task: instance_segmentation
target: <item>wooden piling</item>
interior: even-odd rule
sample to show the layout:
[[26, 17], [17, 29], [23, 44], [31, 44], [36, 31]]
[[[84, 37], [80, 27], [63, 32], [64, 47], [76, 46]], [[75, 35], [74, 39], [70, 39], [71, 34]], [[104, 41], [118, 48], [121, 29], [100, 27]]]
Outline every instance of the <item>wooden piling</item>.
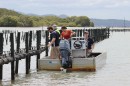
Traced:
[[[29, 48], [28, 39], [28, 32], [26, 32], [25, 35], [25, 43], [26, 53], [28, 53], [29, 49], [28, 51]], [[29, 57], [28, 59], [29, 56], [27, 54], [26, 58], [26, 74], [29, 74]]]
[[[41, 40], [41, 31], [37, 31], [37, 50], [40, 50]], [[37, 70], [38, 68], [38, 61], [40, 58], [40, 51], [37, 55]]]
[[[4, 54], [3, 53], [3, 33], [0, 33], [0, 41], [1, 39], [0, 46], [0, 55]], [[3, 65], [1, 63], [0, 68], [0, 80], [2, 80], [3, 76]], [[0, 57], [0, 59], [1, 59], [1, 58]]]
[[109, 38], [110, 30], [110, 28], [107, 28], [108, 32], [107, 30], [107, 38]]
[[[17, 43], [17, 48], [16, 46], [17, 50], [16, 48], [16, 53], [19, 53], [20, 47], [20, 32], [16, 33], [18, 34], [17, 37], [17, 41], [16, 39]], [[15, 73], [18, 74], [18, 69], [19, 63], [19, 59], [16, 59], [16, 64]]]
[[[29, 50], [31, 50], [32, 44], [32, 31], [30, 31], [29, 36]], [[29, 58], [29, 70], [30, 68], [30, 67], [31, 63], [30, 65], [31, 60], [31, 56], [27, 57]]]
[[[46, 37], [45, 46], [49, 45], [48, 44], [49, 38], [48, 39], [49, 33], [47, 30], [46, 33], [45, 31]], [[46, 52], [45, 56], [48, 56], [48, 47], [46, 47], [46, 51], [44, 52]]]
[[80, 35], [78, 36], [82, 37], [82, 29], [80, 29], [79, 32]]
[[[10, 51], [11, 49], [11, 57], [14, 59], [14, 38], [13, 33], [10, 33], [10, 40], [11, 44], [10, 47], [11, 45]], [[15, 80], [15, 76], [14, 67], [14, 60], [11, 62], [11, 80]]]
[[78, 29], [77, 37], [78, 36], [79, 38], [80, 34], [80, 30]]

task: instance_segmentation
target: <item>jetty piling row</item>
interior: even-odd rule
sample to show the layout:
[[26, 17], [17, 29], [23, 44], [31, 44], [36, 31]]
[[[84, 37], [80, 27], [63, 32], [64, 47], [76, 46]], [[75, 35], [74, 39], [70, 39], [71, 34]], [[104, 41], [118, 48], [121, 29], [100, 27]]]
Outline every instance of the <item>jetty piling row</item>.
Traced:
[[[41, 31], [37, 31], [37, 48], [35, 47], [31, 47], [32, 43], [32, 31], [29, 32], [31, 33], [27, 32], [25, 34], [25, 49], [20, 49], [20, 32], [18, 32], [18, 34], [16, 38], [17, 38], [16, 41], [17, 39], [16, 51], [14, 48], [14, 41], [15, 43], [14, 36], [15, 34], [14, 33], [10, 33], [10, 51], [4, 51], [6, 53], [3, 53], [3, 42], [2, 43], [4, 36], [3, 38], [3, 33], [0, 33], [0, 41], [1, 39], [0, 46], [0, 80], [2, 80], [3, 76], [3, 65], [10, 63], [11, 63], [11, 80], [15, 80], [15, 74], [18, 74], [19, 64], [19, 60], [24, 59], [26, 60], [26, 74], [29, 74], [30, 66], [31, 56], [36, 55], [37, 55], [37, 59], [40, 59], [40, 52], [41, 54], [44, 50], [45, 52], [45, 48], [43, 45], [41, 48]], [[38, 60], [36, 63], [38, 64]]]
[[110, 31], [113, 32], [129, 32], [130, 31], [130, 27], [110, 27]]
[[[1, 39], [0, 46], [0, 55], [3, 56], [2, 53], [3, 55], [3, 33], [0, 33], [0, 41]], [[0, 80], [2, 80], [3, 76], [3, 65], [0, 65]], [[2, 61], [4, 60], [0, 59], [0, 63], [4, 62]], [[2, 58], [2, 57], [1, 56], [1, 58]]]
[[[16, 53], [20, 53], [20, 33], [19, 31], [16, 39], [17, 39], [17, 42]], [[18, 71], [19, 61], [16, 57], [16, 63], [15, 74], [18, 74]]]
[[14, 80], [15, 78], [14, 65], [14, 36], [13, 35], [15, 34], [11, 33], [10, 34], [10, 38], [11, 46], [10, 44], [11, 48], [10, 49], [11, 53], [11, 57], [13, 60], [11, 62], [11, 80]]
[[73, 30], [76, 34], [76, 35], [72, 37], [83, 37], [83, 35], [84, 31], [88, 31], [89, 32], [89, 36], [95, 41], [93, 42], [98, 42], [103, 40], [107, 38], [109, 38], [109, 28], [98, 28], [94, 29], [77, 29]]
[[[11, 80], [15, 80], [15, 74], [18, 74], [19, 66], [19, 61], [23, 59], [25, 59], [26, 63], [26, 74], [29, 74], [30, 70], [31, 62], [31, 56], [36, 55], [36, 67], [38, 70], [38, 61], [40, 58], [40, 54], [45, 51], [45, 56], [48, 56], [48, 50], [47, 45], [49, 40], [48, 36], [49, 38], [49, 32], [45, 30], [45, 39], [44, 37], [45, 41], [45, 45], [43, 45], [42, 46], [41, 41], [43, 34], [41, 34], [43, 30], [41, 31], [42, 30], [37, 30], [35, 35], [34, 31], [24, 32], [26, 33], [20, 32], [15, 32], [17, 33], [11, 32], [10, 32], [8, 36], [6, 36], [7, 39], [9, 35], [10, 37], [9, 36], [10, 40], [10, 51], [3, 51], [4, 43], [3, 45], [4, 41], [4, 34], [2, 33], [0, 33], [0, 41], [1, 39], [0, 46], [0, 80], [2, 80], [3, 76], [3, 65], [5, 65], [9, 63], [11, 63]], [[76, 35], [74, 36], [83, 37], [84, 30], [85, 31], [89, 31], [90, 35], [90, 37], [94, 39], [94, 42], [99, 42], [107, 38], [109, 38], [109, 28], [105, 28], [97, 29], [99, 28], [93, 29], [87, 29], [83, 28], [85, 29], [73, 29], [74, 32], [75, 30]], [[20, 48], [21, 39], [25, 40], [25, 48]], [[34, 47], [32, 47], [32, 41], [34, 41], [35, 40], [36, 42], [36, 46]], [[16, 38], [16, 50], [14, 49], [15, 45], [14, 44]], [[35, 39], [33, 38], [36, 38], [36, 40]], [[6, 53], [3, 53], [4, 52]]]

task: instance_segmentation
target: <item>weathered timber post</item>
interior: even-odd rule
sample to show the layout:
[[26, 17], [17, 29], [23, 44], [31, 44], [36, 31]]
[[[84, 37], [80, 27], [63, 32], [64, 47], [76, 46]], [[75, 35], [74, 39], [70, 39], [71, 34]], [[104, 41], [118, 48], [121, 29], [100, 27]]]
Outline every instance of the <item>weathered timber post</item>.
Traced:
[[108, 29], [104, 29], [102, 32], [103, 36], [103, 39], [107, 38], [108, 35], [107, 30]]
[[90, 29], [88, 29], [89, 35], [91, 37]]
[[[29, 50], [31, 50], [32, 42], [32, 31], [30, 31], [29, 38]], [[29, 56], [29, 70], [30, 68], [30, 67], [31, 63], [30, 65], [31, 60], [31, 56]]]
[[[20, 32], [16, 33], [18, 34], [17, 37], [17, 41], [16, 39], [17, 43], [17, 48], [16, 53], [19, 53], [20, 47]], [[16, 59], [16, 64], [15, 73], [18, 74], [18, 69], [19, 63], [19, 59]]]
[[78, 29], [77, 37], [78, 36], [79, 38], [80, 34], [80, 30]]
[[[0, 55], [4, 54], [3, 53], [3, 33], [0, 33], [0, 41], [1, 39], [0, 46]], [[0, 68], [0, 80], [2, 80], [3, 76], [3, 65], [1, 63]]]
[[90, 29], [90, 32], [89, 34], [92, 38], [92, 29]]
[[93, 38], [94, 42], [96, 42], [95, 31], [95, 29], [93, 29]]
[[96, 37], [97, 41], [98, 42], [99, 42], [100, 32], [99, 34], [100, 29], [98, 29], [100, 28], [96, 29], [96, 35], [97, 39]]
[[48, 56], [48, 47], [47, 47], [49, 39], [48, 36], [49, 36], [49, 32], [48, 31], [44, 32], [46, 33], [46, 39], [45, 43], [46, 51], [45, 50], [46, 54], [45, 56]]
[[81, 38], [82, 36], [82, 29], [79, 30], [80, 36]]
[[109, 39], [110, 32], [110, 28], [106, 28], [108, 29], [107, 36]]
[[11, 45], [10, 51], [11, 49], [11, 56], [13, 59], [13, 61], [11, 63], [11, 80], [15, 80], [15, 76], [14, 67], [14, 38], [13, 33], [10, 33], [10, 40], [11, 44], [10, 47]]
[[7, 46], [8, 43], [8, 33], [5, 33], [5, 40]]
[[[40, 50], [41, 40], [41, 31], [37, 31], [37, 50]], [[38, 68], [38, 61], [40, 58], [40, 52], [38, 52], [37, 55], [37, 70]]]
[[[28, 32], [26, 32], [25, 39], [25, 43], [26, 53], [27, 55], [29, 50], [28, 39]], [[26, 55], [26, 74], [29, 74], [29, 58], [28, 57], [30, 56]]]

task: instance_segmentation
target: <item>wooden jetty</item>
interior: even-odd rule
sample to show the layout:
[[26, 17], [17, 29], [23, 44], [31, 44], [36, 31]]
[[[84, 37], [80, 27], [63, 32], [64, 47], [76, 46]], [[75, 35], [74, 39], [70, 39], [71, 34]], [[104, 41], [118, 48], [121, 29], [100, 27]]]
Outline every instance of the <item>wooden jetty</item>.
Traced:
[[[20, 60], [25, 59], [26, 65], [25, 64], [26, 72], [24, 73], [28, 74], [30, 73], [31, 59], [32, 56], [35, 55], [36, 55], [36, 63], [37, 69], [42, 69], [41, 64], [47, 64], [43, 62], [42, 63], [40, 62], [43, 58], [40, 57], [40, 55], [42, 52], [46, 52], [45, 53], [46, 58], [48, 55], [48, 49], [49, 48], [45, 47], [48, 43], [48, 37], [49, 33], [45, 30], [44, 29], [45, 34], [41, 34], [43, 30], [37, 30], [35, 35], [33, 31], [24, 32], [20, 32], [16, 31], [17, 32], [7, 31], [0, 32], [0, 41], [1, 39], [0, 46], [0, 80], [4, 79], [3, 78], [3, 65], [5, 65], [11, 63], [11, 80], [15, 80], [15, 75], [18, 74], [19, 66], [20, 65], [19, 62]], [[107, 38], [109, 38], [109, 28], [102, 28], [88, 29], [82, 28], [84, 29], [74, 29], [72, 30], [76, 32], [76, 36], [83, 36], [83, 32], [86, 30], [89, 31], [90, 35], [90, 37], [94, 39], [95, 42], [99, 42]], [[105, 57], [106, 53], [99, 53], [93, 52], [94, 58], [73, 58], [73, 69], [76, 70], [77, 65], [76, 67], [77, 60], [89, 60], [93, 61], [92, 64], [95, 60], [95, 67], [99, 64], [96, 63], [100, 60], [98, 59]], [[10, 50], [8, 51], [3, 51], [4, 44], [5, 40], [7, 45], [8, 43], [7, 44], [8, 39], [10, 42]], [[41, 44], [42, 35], [45, 35], [45, 45]], [[23, 40], [25, 44], [25, 48], [20, 48], [21, 42], [20, 40]], [[32, 46], [32, 39], [34, 42], [34, 37], [36, 40], [36, 46]], [[60, 66], [59, 61], [60, 60], [55, 59], [54, 63], [58, 61], [59, 66]], [[11, 32], [10, 33], [6, 35], [7, 32]], [[15, 42], [16, 44], [16, 50], [15, 47]], [[48, 61], [50, 60], [51, 62], [51, 59], [48, 59]], [[92, 68], [94, 67], [94, 65], [93, 64]], [[50, 68], [49, 66], [48, 69]], [[88, 64], [87, 62], [86, 64]], [[58, 67], [57, 69], [59, 69]]]

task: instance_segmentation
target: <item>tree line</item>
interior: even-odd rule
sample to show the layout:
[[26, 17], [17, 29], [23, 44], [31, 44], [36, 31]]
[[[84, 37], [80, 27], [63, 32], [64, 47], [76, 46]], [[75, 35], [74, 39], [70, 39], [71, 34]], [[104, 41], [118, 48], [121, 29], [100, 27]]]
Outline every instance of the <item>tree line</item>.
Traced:
[[48, 26], [54, 24], [55, 24], [59, 26], [63, 26], [76, 27], [93, 27], [94, 25], [94, 23], [90, 21], [90, 19], [86, 16], [72, 16], [64, 18], [61, 18], [57, 16], [42, 16], [28, 15], [16, 12], [17, 11], [9, 10], [4, 8], [0, 8], [0, 27], [33, 27], [44, 26]]

